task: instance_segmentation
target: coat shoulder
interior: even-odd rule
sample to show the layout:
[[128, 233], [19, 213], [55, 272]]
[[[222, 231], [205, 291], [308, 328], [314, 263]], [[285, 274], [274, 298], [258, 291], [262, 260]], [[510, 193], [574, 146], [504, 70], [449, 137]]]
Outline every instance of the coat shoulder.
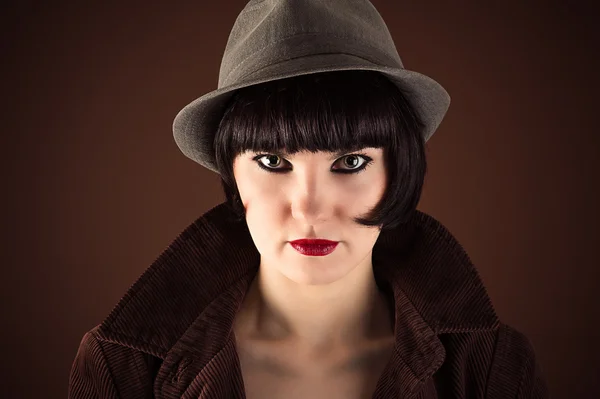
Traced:
[[492, 399], [501, 398], [528, 398], [545, 399], [549, 397], [547, 383], [542, 369], [538, 361], [535, 348], [531, 340], [523, 333], [517, 329], [505, 323], [500, 323], [497, 335], [487, 388], [486, 398]]
[[70, 372], [68, 390], [68, 399], [115, 398], [129, 398], [152, 397], [154, 379], [162, 363], [161, 359], [132, 348], [104, 340], [97, 334], [100, 324], [83, 334]]

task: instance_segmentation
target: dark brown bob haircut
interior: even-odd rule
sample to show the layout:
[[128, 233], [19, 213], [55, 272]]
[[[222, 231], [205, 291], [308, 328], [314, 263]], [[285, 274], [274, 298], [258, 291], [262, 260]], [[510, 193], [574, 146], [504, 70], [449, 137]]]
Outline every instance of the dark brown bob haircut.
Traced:
[[244, 220], [245, 212], [233, 173], [233, 161], [237, 155], [246, 151], [293, 154], [300, 151], [352, 152], [367, 147], [382, 148], [387, 176], [387, 186], [384, 194], [378, 204], [366, 214], [354, 219], [356, 223], [367, 226], [378, 226], [382, 229], [391, 229], [405, 222], [415, 210], [420, 199], [427, 167], [423, 134], [424, 125], [405, 95], [405, 90], [401, 90], [383, 75], [373, 71], [333, 71], [306, 75], [273, 81], [239, 89], [228, 102], [214, 138], [215, 159], [228, 206], [233, 210], [236, 222]]

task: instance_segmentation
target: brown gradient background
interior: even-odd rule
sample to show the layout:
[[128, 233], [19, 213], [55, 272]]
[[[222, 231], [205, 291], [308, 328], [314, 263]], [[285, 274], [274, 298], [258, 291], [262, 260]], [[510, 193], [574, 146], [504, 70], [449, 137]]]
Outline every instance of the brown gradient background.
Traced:
[[[2, 274], [2, 398], [65, 398], [69, 372], [82, 335], [104, 319], [132, 283], [185, 227], [223, 199], [218, 176], [188, 159], [177, 149], [170, 126], [178, 110], [195, 98], [216, 88], [221, 57], [231, 28], [245, 0], [207, 2], [109, 2], [93, 6], [63, 1], [50, 5], [28, 1], [15, 2], [2, 13], [2, 168], [4, 227]], [[554, 398], [599, 398], [598, 268], [599, 140], [595, 122], [598, 116], [598, 20], [591, 5], [579, 2], [568, 6], [516, 1], [473, 2], [456, 7], [457, 2], [373, 0], [390, 29], [406, 68], [425, 73], [440, 82], [453, 97], [449, 112], [428, 145], [429, 169], [419, 209], [439, 219], [458, 239], [476, 264], [501, 319], [526, 334], [532, 341]]]

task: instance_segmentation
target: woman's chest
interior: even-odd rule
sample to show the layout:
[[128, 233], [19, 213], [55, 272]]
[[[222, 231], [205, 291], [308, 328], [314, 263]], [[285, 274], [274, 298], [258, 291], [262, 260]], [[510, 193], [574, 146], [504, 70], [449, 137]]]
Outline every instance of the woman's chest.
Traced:
[[328, 399], [371, 399], [378, 382], [391, 354], [391, 347], [386, 350], [381, 349], [377, 351], [353, 356], [333, 356], [329, 358], [316, 361], [301, 360], [291, 352], [282, 351], [269, 354], [262, 352], [258, 354], [243, 349], [238, 352], [246, 395], [248, 399], [264, 398], [268, 397], [274, 399], [282, 398], [291, 399], [301, 398]]

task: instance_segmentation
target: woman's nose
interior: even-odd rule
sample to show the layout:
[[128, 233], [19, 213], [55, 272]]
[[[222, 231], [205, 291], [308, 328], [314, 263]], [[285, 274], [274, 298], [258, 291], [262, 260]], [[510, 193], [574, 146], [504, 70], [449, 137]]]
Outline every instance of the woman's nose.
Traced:
[[298, 182], [298, 186], [290, 193], [290, 197], [292, 216], [296, 219], [301, 220], [307, 224], [315, 224], [323, 222], [327, 220], [331, 217], [332, 209], [332, 201], [333, 195], [331, 187], [328, 187], [321, 182], [317, 182], [313, 177], [312, 179], [302, 179], [302, 182]]

